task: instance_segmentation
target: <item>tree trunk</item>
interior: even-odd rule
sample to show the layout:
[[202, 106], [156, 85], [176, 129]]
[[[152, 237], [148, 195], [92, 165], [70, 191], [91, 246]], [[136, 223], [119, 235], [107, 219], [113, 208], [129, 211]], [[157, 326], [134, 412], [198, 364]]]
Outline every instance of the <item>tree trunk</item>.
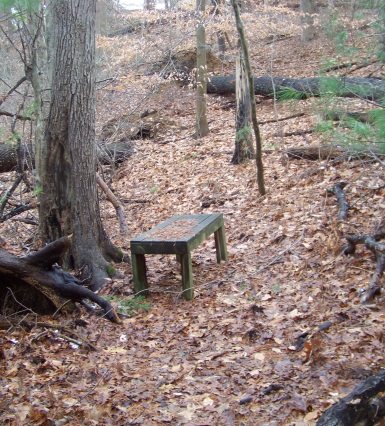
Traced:
[[89, 281], [93, 289], [101, 288], [107, 277], [107, 260], [118, 257], [101, 224], [95, 175], [97, 166], [95, 136], [95, 86], [94, 81], [96, 0], [58, 0], [47, 5], [52, 21], [52, 83], [50, 109], [43, 142], [37, 149], [37, 171], [41, 186], [39, 193], [39, 202], [40, 230], [43, 243], [47, 243], [68, 235], [73, 235], [72, 247], [63, 262], [63, 268], [76, 268], [82, 272], [82, 278]]
[[144, 0], [144, 10], [148, 11], [152, 11], [155, 10], [155, 0]]
[[196, 73], [197, 87], [196, 114], [196, 137], [199, 138], [207, 135], [209, 131], [206, 110], [207, 86], [207, 71], [206, 48], [206, 39], [204, 18], [205, 6], [205, 0], [197, 0], [196, 6], [197, 20], [197, 28], [196, 32], [197, 46], [197, 69]]
[[251, 109], [249, 87], [247, 76], [244, 63], [242, 48], [236, 60], [236, 125], [235, 148], [232, 160], [231, 159], [232, 164], [240, 164], [251, 158], [255, 158], [255, 153], [253, 145], [251, 127], [250, 128], [251, 116]]
[[[280, 90], [289, 88], [303, 94], [303, 97], [321, 96], [323, 93], [330, 94], [327, 90], [329, 83], [333, 88], [333, 94], [340, 97], [355, 97], [373, 100], [379, 100], [385, 96], [385, 81], [375, 78], [361, 78], [359, 77], [338, 79], [333, 77], [327, 78], [306, 78], [300, 79], [264, 76], [254, 78], [254, 93], [258, 95], [271, 97], [275, 92], [279, 95]], [[236, 78], [233, 76], [212, 76], [208, 82], [207, 87], [207, 93], [224, 94], [235, 93], [236, 89]]]
[[315, 12], [314, 0], [300, 0], [301, 23], [302, 29], [301, 40], [305, 43], [307, 43], [315, 37], [316, 33], [314, 25], [314, 20], [313, 16]]
[[253, 125], [256, 147], [256, 155], [257, 177], [259, 192], [261, 196], [265, 195], [264, 175], [262, 157], [262, 144], [260, 132], [256, 114], [256, 106], [253, 85], [253, 75], [251, 67], [248, 46], [245, 35], [242, 21], [240, 16], [240, 12], [238, 4], [238, 0], [232, 0], [232, 4], [235, 15], [237, 29], [243, 53], [244, 62], [249, 88], [251, 111], [251, 117]]

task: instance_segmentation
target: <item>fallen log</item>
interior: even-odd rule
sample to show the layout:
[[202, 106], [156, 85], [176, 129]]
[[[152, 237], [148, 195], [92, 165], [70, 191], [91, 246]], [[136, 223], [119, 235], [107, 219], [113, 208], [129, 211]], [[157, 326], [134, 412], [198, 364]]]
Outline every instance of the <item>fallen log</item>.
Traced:
[[[109, 164], [117, 164], [121, 163], [134, 154], [134, 148], [132, 142], [126, 142], [124, 143], [119, 143], [102, 145], [98, 146], [98, 157], [100, 164], [106, 165]], [[18, 170], [18, 156], [17, 147], [11, 144], [0, 144], [0, 173], [4, 173], [16, 170]], [[22, 160], [22, 164], [23, 170], [31, 169], [34, 164], [34, 154], [24, 145], [20, 145], [20, 157]]]
[[360, 424], [370, 425], [374, 424], [385, 416], [385, 399], [382, 393], [385, 391], [385, 369], [379, 373], [368, 378], [363, 381], [349, 394], [338, 402], [327, 409], [316, 423], [316, 426], [352, 426]]
[[24, 257], [18, 257], [0, 249], [0, 305], [2, 310], [1, 314], [5, 315], [10, 311], [31, 310], [37, 313], [44, 314], [53, 313], [68, 303], [68, 301], [72, 302], [72, 307], [76, 303], [83, 303], [87, 299], [97, 304], [104, 310], [106, 318], [117, 323], [122, 322], [110, 303], [82, 285], [80, 281], [68, 273], [53, 265], [61, 260], [71, 243], [71, 237], [63, 237], [49, 244], [34, 254]]
[[[360, 77], [338, 79], [333, 77], [317, 78], [306, 78], [300, 79], [263, 76], [254, 78], [254, 89], [256, 95], [270, 97], [275, 95], [279, 97], [279, 93], [289, 89], [296, 92], [304, 98], [318, 96], [332, 91], [336, 96], [343, 97], [356, 97], [373, 100], [378, 100], [385, 96], [385, 81], [375, 78], [358, 78]], [[207, 92], [214, 94], [224, 94], [235, 93], [235, 89], [236, 81], [235, 76], [211, 76], [207, 84]]]

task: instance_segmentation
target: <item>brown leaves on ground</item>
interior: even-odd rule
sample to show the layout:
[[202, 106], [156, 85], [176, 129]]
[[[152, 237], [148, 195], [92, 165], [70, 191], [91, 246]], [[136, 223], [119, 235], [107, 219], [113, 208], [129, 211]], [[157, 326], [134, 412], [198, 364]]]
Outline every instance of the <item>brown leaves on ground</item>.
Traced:
[[[367, 285], [374, 270], [373, 256], [360, 246], [354, 256], [341, 255], [344, 233], [373, 234], [384, 213], [384, 190], [374, 189], [384, 184], [382, 164], [360, 159], [336, 164], [326, 161], [289, 160], [280, 152], [288, 147], [320, 143], [320, 136], [316, 134], [277, 138], [277, 133], [313, 128], [316, 100], [310, 99], [277, 106], [278, 119], [304, 110], [304, 117], [262, 125], [267, 195], [261, 198], [257, 191], [255, 163], [236, 166], [230, 164], [234, 142], [234, 111], [228, 109], [229, 98], [209, 97], [208, 104], [210, 135], [197, 141], [193, 137], [195, 123], [193, 91], [168, 83], [147, 102], [164, 116], [168, 124], [160, 128], [155, 138], [135, 141], [136, 154], [115, 170], [104, 170], [106, 177], [111, 176], [112, 190], [124, 204], [130, 234], [121, 235], [113, 206], [102, 200], [101, 209], [105, 227], [115, 244], [128, 252], [131, 238], [176, 214], [224, 213], [229, 262], [216, 264], [214, 240], [210, 238], [193, 252], [193, 271], [196, 297], [191, 303], [183, 300], [179, 265], [172, 256], [147, 256], [150, 310], [137, 308], [117, 326], [82, 309], [71, 316], [44, 320], [73, 328], [77, 334], [97, 348], [95, 352], [87, 345], [79, 345], [38, 325], [30, 331], [20, 326], [0, 331], [0, 422], [12, 425], [106, 425], [129, 424], [158, 425], [266, 425], [313, 424], [327, 407], [347, 394], [360, 381], [384, 366], [383, 344], [384, 296], [378, 297], [373, 305], [360, 305], [358, 295]], [[99, 129], [109, 119], [132, 107], [133, 98], [152, 81], [137, 76], [135, 81], [119, 68], [120, 78], [115, 97], [108, 91], [99, 92]], [[294, 67], [321, 52], [321, 42], [299, 49], [295, 38], [287, 41], [293, 45], [293, 67], [287, 68], [287, 57], [278, 45], [276, 62], [287, 75], [297, 76]], [[117, 306], [132, 295], [131, 268], [124, 267], [119, 276], [108, 284], [101, 295], [114, 295]], [[20, 222], [6, 223], [1, 228], [2, 237], [7, 236], [5, 249], [16, 251], [19, 238], [34, 227]], [[327, 190], [340, 181], [347, 182], [346, 196], [351, 207], [347, 221], [338, 221], [337, 201]], [[273, 100], [263, 100], [258, 106], [259, 121], [268, 121], [275, 117]]]

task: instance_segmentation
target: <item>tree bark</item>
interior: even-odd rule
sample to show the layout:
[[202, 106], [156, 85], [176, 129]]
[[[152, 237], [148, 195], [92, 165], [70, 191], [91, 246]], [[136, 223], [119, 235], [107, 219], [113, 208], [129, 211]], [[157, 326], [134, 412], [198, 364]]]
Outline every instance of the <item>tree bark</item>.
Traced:
[[[375, 424], [376, 420], [380, 420], [385, 414], [385, 402], [382, 394], [385, 390], [385, 370], [376, 375], [372, 376], [365, 380], [359, 385], [347, 396], [326, 410], [319, 420], [317, 421], [316, 426], [349, 426], [361, 424]], [[363, 423], [359, 422], [366, 421]]]
[[316, 33], [314, 25], [314, 20], [313, 15], [315, 12], [314, 0], [300, 0], [301, 23], [302, 29], [301, 40], [305, 43], [307, 43], [315, 37]]
[[[307, 78], [299, 79], [265, 76], [254, 78], [254, 93], [261, 96], [271, 97], [274, 93], [286, 88], [292, 89], [302, 93], [304, 98], [321, 95], [325, 92], [324, 88], [327, 87], [328, 83], [332, 83], [335, 95], [341, 97], [358, 97], [375, 101], [380, 99], [385, 96], [385, 81], [375, 78], [358, 78], [360, 77], [338, 79], [333, 77], [327, 78]], [[236, 80], [235, 76], [211, 76], [208, 83], [206, 92], [216, 94], [224, 94], [235, 93], [236, 87]]]
[[235, 15], [237, 29], [243, 53], [244, 63], [247, 76], [250, 97], [251, 113], [251, 118], [253, 125], [256, 147], [256, 155], [257, 177], [259, 193], [262, 197], [266, 193], [264, 181], [264, 175], [262, 157], [262, 143], [256, 112], [256, 105], [253, 87], [253, 76], [250, 61], [248, 46], [246, 39], [242, 20], [241, 20], [238, 0], [232, 0], [232, 4]]
[[109, 240], [103, 228], [100, 215], [95, 175], [97, 167], [95, 136], [95, 28], [96, 0], [83, 1], [79, 0], [58, 0], [48, 4], [49, 15], [52, 19], [52, 81], [50, 111], [45, 130], [44, 143], [37, 147], [37, 172], [40, 184], [39, 201], [40, 232], [43, 243], [54, 241], [64, 236], [73, 235], [71, 247], [62, 264], [65, 269], [74, 268], [81, 271], [81, 278], [88, 281], [92, 289], [99, 289], [108, 277], [106, 269], [109, 259], [122, 260]]
[[208, 134], [209, 132], [206, 109], [207, 87], [207, 70], [206, 47], [206, 36], [204, 19], [205, 7], [205, 0], [196, 0], [197, 26], [196, 34], [197, 44], [197, 69], [196, 73], [197, 87], [196, 114], [196, 137], [199, 138]]
[[250, 91], [244, 61], [242, 49], [240, 49], [239, 54], [236, 60], [236, 124], [235, 147], [233, 156], [231, 162], [233, 164], [240, 164], [251, 158], [255, 158], [255, 151], [252, 143], [251, 120], [251, 114]]

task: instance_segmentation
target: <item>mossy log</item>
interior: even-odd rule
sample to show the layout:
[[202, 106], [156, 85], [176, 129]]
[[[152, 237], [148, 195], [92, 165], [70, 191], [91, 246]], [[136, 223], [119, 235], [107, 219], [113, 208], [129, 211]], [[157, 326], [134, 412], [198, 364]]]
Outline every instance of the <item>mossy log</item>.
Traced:
[[22, 311], [29, 310], [39, 314], [51, 314], [70, 303], [73, 307], [75, 302], [82, 302], [87, 299], [97, 304], [104, 310], [106, 318], [117, 323], [121, 322], [111, 304], [82, 285], [80, 281], [68, 273], [53, 265], [61, 260], [71, 243], [71, 237], [63, 237], [49, 244], [34, 254], [24, 257], [18, 257], [0, 249], [0, 305], [4, 316]]

